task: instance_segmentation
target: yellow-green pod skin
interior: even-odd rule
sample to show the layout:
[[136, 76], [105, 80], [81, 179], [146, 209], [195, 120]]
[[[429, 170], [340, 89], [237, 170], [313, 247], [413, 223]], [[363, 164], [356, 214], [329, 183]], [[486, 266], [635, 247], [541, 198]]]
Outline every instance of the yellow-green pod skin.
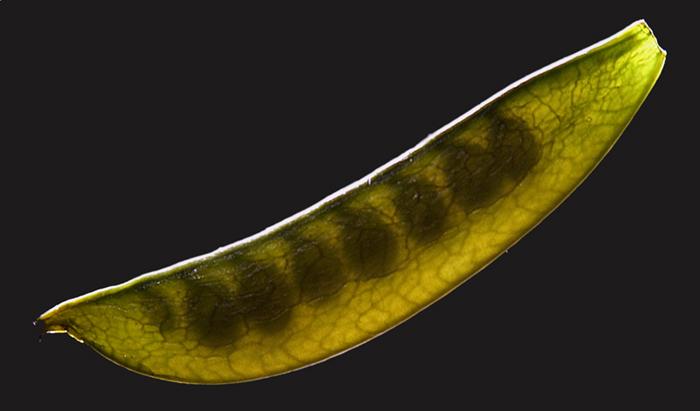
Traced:
[[606, 154], [637, 111], [659, 75], [666, 57], [647, 25], [640, 20], [611, 37], [519, 81], [425, 139], [419, 145], [368, 176], [306, 210], [254, 236], [211, 253], [60, 304], [39, 317], [48, 332], [66, 332], [118, 364], [145, 375], [185, 383], [231, 383], [267, 377], [305, 367], [346, 351], [392, 328], [445, 295], [505, 251], [546, 216], [574, 190]]

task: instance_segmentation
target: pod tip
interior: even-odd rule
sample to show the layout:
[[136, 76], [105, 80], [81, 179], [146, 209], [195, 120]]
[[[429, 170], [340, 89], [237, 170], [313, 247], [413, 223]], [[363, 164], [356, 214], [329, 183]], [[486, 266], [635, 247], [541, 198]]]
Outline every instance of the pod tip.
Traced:
[[659, 45], [659, 44], [658, 40], [653, 31], [645, 19], [640, 19], [633, 23], [633, 25], [638, 25], [642, 27], [642, 29], [649, 33], [650, 37], [653, 39], [656, 46], [661, 54], [664, 58], [667, 56], [667, 51]]
[[62, 333], [67, 332], [66, 327], [58, 321], [56, 321], [53, 310], [50, 310], [38, 317], [33, 323], [37, 329], [40, 335], [56, 333]]

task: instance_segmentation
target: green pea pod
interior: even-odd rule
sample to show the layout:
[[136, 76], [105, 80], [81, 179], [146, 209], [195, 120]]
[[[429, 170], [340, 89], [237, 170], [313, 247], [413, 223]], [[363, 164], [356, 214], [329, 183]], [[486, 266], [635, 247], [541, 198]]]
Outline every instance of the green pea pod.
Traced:
[[367, 176], [300, 213], [256, 235], [207, 254], [65, 302], [44, 313], [39, 320], [49, 333], [65, 332], [120, 365], [149, 376], [186, 383], [231, 383], [267, 377], [305, 367], [346, 351], [394, 327], [453, 290], [506, 250], [556, 208], [586, 177], [610, 149], [635, 114], [660, 74], [666, 56], [646, 24], [641, 20], [605, 40], [523, 78], [426, 138], [412, 149]]

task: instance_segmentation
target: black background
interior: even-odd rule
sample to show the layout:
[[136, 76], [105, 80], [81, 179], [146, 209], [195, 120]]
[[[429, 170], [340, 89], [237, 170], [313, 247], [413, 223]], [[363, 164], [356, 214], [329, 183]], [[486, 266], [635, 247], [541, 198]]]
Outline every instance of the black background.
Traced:
[[[244, 409], [280, 407], [305, 409], [403, 407], [442, 408], [458, 406], [484, 408], [587, 405], [599, 407], [661, 404], [667, 408], [697, 400], [697, 342], [692, 340], [698, 322], [696, 268], [690, 264], [697, 235], [694, 201], [697, 161], [692, 160], [697, 133], [692, 113], [697, 28], [690, 21], [688, 11], [657, 3], [653, 7], [576, 4], [511, 6], [506, 4], [377, 8], [347, 5], [285, 6], [259, 3], [257, 9], [203, 2], [173, 3], [70, 1], [2, 1], [0, 5], [2, 50], [4, 199], [9, 255], [3, 256], [8, 270], [4, 301], [7, 388], [32, 406]], [[254, 233], [302, 209], [380, 166], [430, 133], [520, 77], [610, 35], [639, 18], [645, 18], [669, 53], [666, 68], [649, 98], [612, 152], [568, 201], [522, 241], [471, 281], [422, 313], [382, 337], [327, 362], [290, 374], [252, 383], [213, 387], [177, 385], [137, 375], [114, 365], [64, 335], [46, 336], [40, 344], [31, 320], [56, 303], [211, 250]]]

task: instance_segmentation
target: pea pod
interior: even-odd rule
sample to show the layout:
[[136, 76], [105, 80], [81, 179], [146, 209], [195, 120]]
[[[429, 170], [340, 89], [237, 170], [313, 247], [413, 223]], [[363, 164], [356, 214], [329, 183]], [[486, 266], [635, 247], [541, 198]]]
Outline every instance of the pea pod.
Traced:
[[230, 383], [262, 378], [298, 369], [334, 356], [387, 331], [445, 295], [496, 258], [542, 220], [574, 190], [608, 152], [647, 96], [661, 71], [666, 55], [642, 20], [611, 37], [520, 80], [436, 132], [405, 153], [364, 178], [303, 211], [258, 234], [213, 252], [62, 303], [43, 314], [38, 320], [49, 333], [65, 332], [118, 364], [145, 375], [185, 383]]

